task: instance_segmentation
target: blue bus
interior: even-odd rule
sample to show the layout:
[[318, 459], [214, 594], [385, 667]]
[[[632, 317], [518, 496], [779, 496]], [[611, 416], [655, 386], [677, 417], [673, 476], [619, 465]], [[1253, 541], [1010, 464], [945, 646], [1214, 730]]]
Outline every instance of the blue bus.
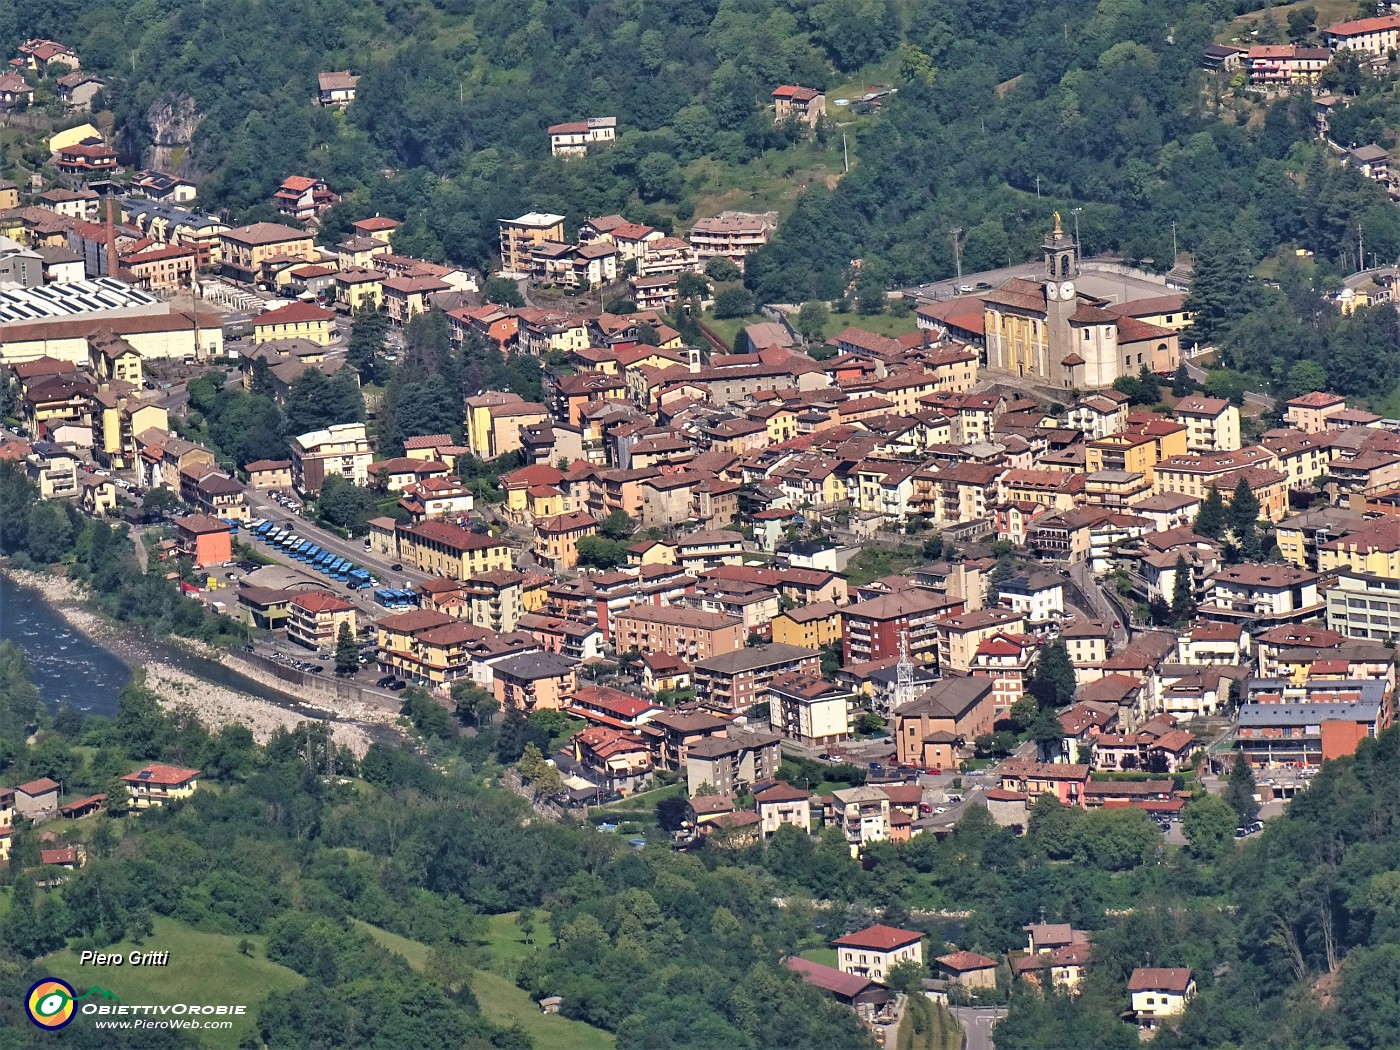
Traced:
[[334, 560], [334, 555], [327, 551], [322, 550], [313, 560], [313, 563], [317, 569], [323, 569]]
[[348, 575], [347, 567], [343, 565], [332, 569], [332, 578], [338, 582], [347, 583], [349, 578]]
[[348, 574], [348, 584], [353, 589], [362, 589], [370, 586], [372, 579], [371, 574], [366, 570], [362, 568], [352, 568]]

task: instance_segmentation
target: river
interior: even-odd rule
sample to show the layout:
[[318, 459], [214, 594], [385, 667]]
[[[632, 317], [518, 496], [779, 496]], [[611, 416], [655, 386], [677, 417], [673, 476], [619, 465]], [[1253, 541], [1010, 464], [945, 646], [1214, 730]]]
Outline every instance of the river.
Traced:
[[[51, 709], [66, 701], [86, 713], [115, 716], [119, 694], [131, 676], [132, 665], [76, 629], [34, 591], [17, 585], [0, 573], [0, 641], [11, 640], [26, 654], [43, 700]], [[123, 651], [133, 654], [137, 666], [143, 663], [142, 656], [157, 660], [203, 680], [296, 711], [297, 699], [253, 680], [216, 661], [194, 654], [180, 647], [143, 636], [124, 639]]]
[[43, 700], [52, 708], [65, 701], [85, 712], [107, 715], [115, 715], [118, 694], [130, 677], [130, 668], [117, 657], [68, 624], [60, 614], [30, 590], [19, 587], [0, 573], [0, 640], [12, 641], [26, 654]]

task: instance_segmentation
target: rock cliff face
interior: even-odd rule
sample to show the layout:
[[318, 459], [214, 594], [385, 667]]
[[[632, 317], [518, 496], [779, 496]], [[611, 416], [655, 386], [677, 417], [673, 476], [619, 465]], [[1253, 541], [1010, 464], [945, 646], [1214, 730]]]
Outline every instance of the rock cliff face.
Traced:
[[152, 168], [182, 175], [188, 175], [190, 145], [203, 116], [197, 109], [193, 99], [184, 95], [162, 95], [148, 110], [146, 117], [152, 136], [152, 145], [147, 163]]

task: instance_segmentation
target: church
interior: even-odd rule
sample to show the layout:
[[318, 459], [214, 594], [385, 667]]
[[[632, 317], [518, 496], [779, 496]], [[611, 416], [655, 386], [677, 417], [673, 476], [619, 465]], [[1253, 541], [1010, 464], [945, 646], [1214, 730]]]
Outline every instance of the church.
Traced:
[[1181, 359], [1177, 333], [1122, 314], [1110, 300], [1094, 297], [1076, 287], [1075, 279], [1079, 274], [1078, 248], [1073, 238], [1063, 231], [1059, 213], [1055, 213], [1053, 230], [1043, 243], [1045, 265], [1042, 281], [1016, 277], [983, 297], [987, 368], [1009, 373], [1052, 386], [1068, 389], [1090, 389], [1110, 386], [1119, 376], [1136, 375], [1143, 364], [1155, 373], [1173, 373]]

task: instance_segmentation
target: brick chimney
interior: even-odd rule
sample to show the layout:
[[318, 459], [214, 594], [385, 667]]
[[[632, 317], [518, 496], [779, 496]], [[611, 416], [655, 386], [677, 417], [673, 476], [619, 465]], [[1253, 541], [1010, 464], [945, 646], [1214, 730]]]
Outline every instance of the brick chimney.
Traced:
[[117, 276], [120, 269], [117, 251], [116, 229], [114, 219], [114, 201], [109, 195], [106, 202], [106, 227], [107, 267], [106, 271], [108, 276]]

